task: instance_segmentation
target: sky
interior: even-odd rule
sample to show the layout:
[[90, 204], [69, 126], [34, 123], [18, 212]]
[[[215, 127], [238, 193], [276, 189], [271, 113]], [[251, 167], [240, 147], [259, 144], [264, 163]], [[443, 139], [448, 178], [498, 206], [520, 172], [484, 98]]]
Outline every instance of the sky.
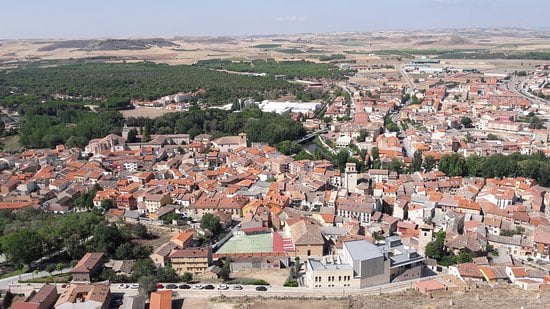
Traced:
[[0, 39], [61, 38], [71, 39], [78, 38], [176, 36], [207, 36], [281, 34], [315, 32], [365, 32], [383, 30], [515, 27], [538, 29], [550, 27], [550, 0], [331, 0], [175, 0], [0, 0]]

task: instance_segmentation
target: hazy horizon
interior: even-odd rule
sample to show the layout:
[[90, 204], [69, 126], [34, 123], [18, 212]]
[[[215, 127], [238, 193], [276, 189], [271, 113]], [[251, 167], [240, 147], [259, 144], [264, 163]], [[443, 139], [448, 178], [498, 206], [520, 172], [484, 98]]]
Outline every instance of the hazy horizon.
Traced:
[[312, 33], [358, 32], [410, 30], [490, 28], [518, 28], [540, 30], [550, 27], [547, 15], [550, 10], [550, 0], [526, 0], [522, 1], [506, 0], [406, 0], [370, 1], [346, 0], [342, 1], [306, 0], [298, 2], [287, 0], [264, 2], [249, 0], [228, 1], [210, 0], [189, 3], [173, 1], [152, 2], [140, 0], [132, 1], [128, 0], [112, 1], [100, 0], [85, 2], [62, 0], [51, 3], [35, 0], [23, 0], [2, 5], [5, 9], [0, 12], [0, 39], [79, 39], [133, 37], [214, 36], [243, 36]]

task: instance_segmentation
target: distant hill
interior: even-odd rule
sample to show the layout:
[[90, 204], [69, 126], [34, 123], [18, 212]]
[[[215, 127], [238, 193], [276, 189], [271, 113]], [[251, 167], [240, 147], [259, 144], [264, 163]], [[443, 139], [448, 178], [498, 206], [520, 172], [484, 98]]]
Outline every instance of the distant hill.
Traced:
[[95, 40], [71, 40], [55, 42], [49, 45], [39, 48], [38, 51], [50, 51], [67, 48], [89, 51], [114, 50], [145, 50], [154, 47], [166, 47], [177, 46], [177, 44], [162, 38], [155, 38], [151, 39], [117, 39]]

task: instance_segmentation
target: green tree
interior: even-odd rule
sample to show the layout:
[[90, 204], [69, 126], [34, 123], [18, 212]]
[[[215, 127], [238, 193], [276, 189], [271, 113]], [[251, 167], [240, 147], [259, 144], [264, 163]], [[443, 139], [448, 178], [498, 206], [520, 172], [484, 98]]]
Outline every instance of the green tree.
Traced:
[[415, 151], [411, 164], [411, 171], [413, 172], [420, 171], [422, 168], [423, 161], [422, 156], [422, 152], [420, 151]]
[[105, 211], [106, 211], [115, 207], [114, 205], [114, 201], [111, 199], [104, 199], [106, 200], [102, 200], [100, 204], [100, 208]]
[[220, 222], [220, 218], [219, 217], [209, 213], [202, 215], [200, 227], [201, 226], [202, 229], [205, 229], [209, 231], [215, 236], [219, 234], [222, 230], [222, 226]]
[[231, 272], [230, 267], [231, 261], [228, 257], [225, 262], [220, 271], [220, 278], [221, 278], [225, 281], [229, 281]]
[[38, 234], [28, 229], [24, 229], [17, 232], [11, 233], [3, 236], [1, 240], [2, 250], [10, 262], [16, 265], [20, 264], [29, 266], [34, 261], [40, 259], [44, 254], [44, 250], [42, 240]]
[[371, 151], [371, 155], [373, 160], [374, 161], [379, 159], [379, 152], [378, 147], [374, 146], [376, 147], [372, 147]]
[[148, 124], [147, 123], [144, 127], [142, 134], [141, 142], [146, 143], [144, 142], [149, 142], [151, 138], [150, 135], [150, 129]]
[[137, 130], [134, 128], [133, 128], [128, 131], [127, 140], [128, 143], [133, 143], [137, 142]]
[[422, 165], [424, 169], [426, 172], [430, 172], [435, 168], [436, 162], [434, 157], [430, 155], [427, 155], [424, 159], [423, 165]]
[[140, 293], [142, 293], [148, 296], [157, 289], [158, 280], [153, 276], [151, 275], [146, 275], [148, 276], [143, 276], [138, 279]]
[[188, 283], [192, 281], [193, 279], [193, 275], [191, 273], [187, 272], [185, 272], [182, 276], [182, 281]]
[[140, 238], [141, 239], [148, 239], [149, 237], [149, 233], [145, 225], [140, 223], [138, 223], [132, 226], [132, 231], [136, 237]]
[[401, 174], [403, 171], [403, 165], [401, 161], [397, 158], [393, 158], [390, 163], [389, 168], [389, 169], [398, 173], [399, 174]]
[[472, 122], [471, 118], [467, 117], [462, 117], [461, 119], [461, 123], [464, 127], [468, 128], [472, 126]]

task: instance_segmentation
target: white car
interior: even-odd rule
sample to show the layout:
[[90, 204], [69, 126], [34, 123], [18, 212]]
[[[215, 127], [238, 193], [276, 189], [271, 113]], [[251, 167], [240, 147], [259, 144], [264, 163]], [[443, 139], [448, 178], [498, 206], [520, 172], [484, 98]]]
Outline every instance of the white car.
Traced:
[[203, 286], [201, 284], [197, 284], [193, 286], [193, 289], [197, 289], [198, 290], [203, 289]]
[[229, 289], [228, 285], [224, 284], [220, 284], [217, 289], [220, 290], [227, 290]]
[[118, 287], [120, 289], [127, 289], [129, 286], [126, 284], [119, 284]]
[[135, 283], [130, 285], [130, 289], [139, 289], [139, 284]]

